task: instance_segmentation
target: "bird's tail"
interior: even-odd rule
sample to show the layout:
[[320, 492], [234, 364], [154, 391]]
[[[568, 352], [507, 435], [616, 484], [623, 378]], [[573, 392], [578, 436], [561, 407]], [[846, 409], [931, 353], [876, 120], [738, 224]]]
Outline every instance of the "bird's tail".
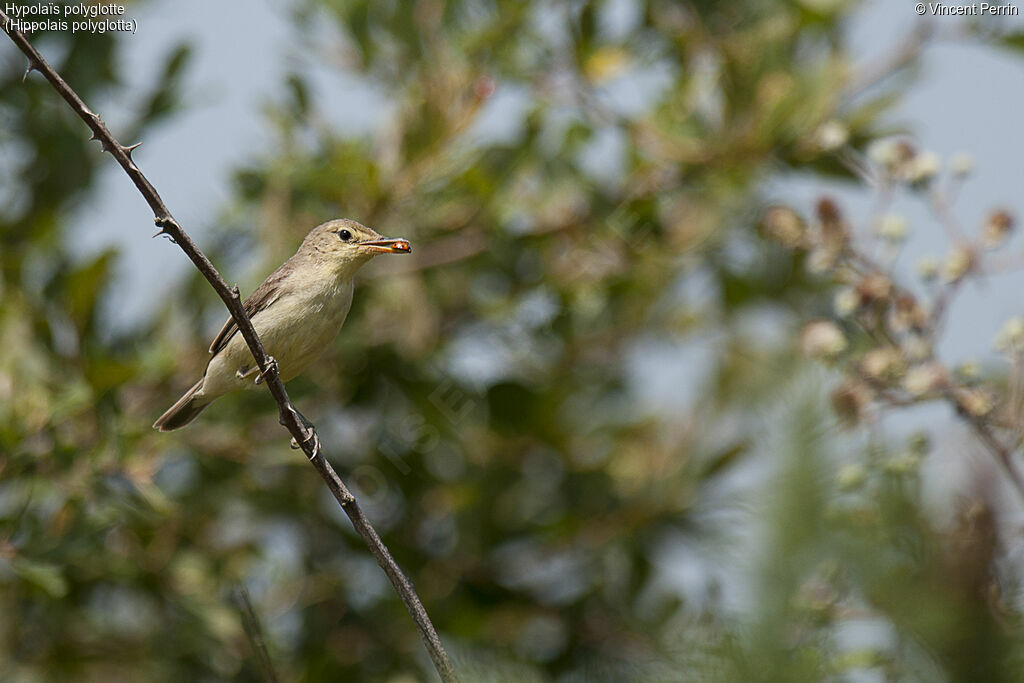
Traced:
[[157, 430], [164, 432], [178, 429], [189, 424], [209, 405], [210, 401], [195, 395], [203, 388], [204, 378], [200, 380], [181, 397], [176, 403], [157, 419], [153, 426]]

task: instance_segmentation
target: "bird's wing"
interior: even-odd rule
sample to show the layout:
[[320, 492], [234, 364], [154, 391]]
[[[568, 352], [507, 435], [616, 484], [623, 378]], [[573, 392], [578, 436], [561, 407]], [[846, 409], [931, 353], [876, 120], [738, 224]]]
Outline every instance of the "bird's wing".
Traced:
[[[282, 284], [294, 268], [289, 261], [284, 264], [275, 271], [248, 297], [243, 301], [243, 307], [250, 319], [254, 318], [257, 313], [264, 310], [281, 296], [284, 290]], [[210, 355], [215, 355], [225, 348], [239, 328], [230, 316], [211, 344], [209, 349]]]

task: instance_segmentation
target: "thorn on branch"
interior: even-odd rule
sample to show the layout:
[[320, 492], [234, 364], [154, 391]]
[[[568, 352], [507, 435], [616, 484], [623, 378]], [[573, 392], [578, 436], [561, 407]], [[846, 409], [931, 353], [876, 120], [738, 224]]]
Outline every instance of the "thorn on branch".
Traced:
[[160, 228], [153, 237], [158, 238], [165, 233], [169, 240], [175, 244], [177, 243], [171, 233], [167, 231], [167, 227], [174, 224], [174, 219], [169, 216], [159, 216], [152, 221]]
[[167, 228], [175, 224], [174, 220], [168, 216], [161, 216], [154, 219], [154, 223], [161, 229], [152, 236], [155, 238], [165, 234], [171, 242], [177, 245], [177, 242], [172, 235], [168, 232]]
[[171, 233], [167, 231], [167, 226], [173, 222], [165, 218], [157, 218], [154, 222], [161, 227], [153, 237], [155, 239], [163, 236], [170, 240], [172, 244], [178, 244], [178, 242]]
[[38, 70], [36, 65], [32, 59], [29, 59], [27, 65], [27, 66], [22, 78], [22, 82], [26, 81], [32, 71]]
[[144, 143], [141, 141], [131, 145], [122, 147], [123, 152], [132, 160], [132, 152]]

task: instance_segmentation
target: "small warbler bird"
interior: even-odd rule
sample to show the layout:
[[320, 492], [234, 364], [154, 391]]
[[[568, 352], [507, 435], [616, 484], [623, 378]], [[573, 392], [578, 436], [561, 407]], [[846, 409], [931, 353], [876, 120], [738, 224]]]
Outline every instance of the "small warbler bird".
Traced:
[[[337, 335], [350, 309], [353, 293], [353, 277], [360, 267], [379, 253], [411, 253], [408, 240], [384, 238], [373, 230], [352, 220], [340, 219], [320, 224], [309, 233], [296, 253], [268, 277], [242, 304], [268, 354], [277, 365], [282, 381], [288, 381], [304, 371], [327, 347]], [[224, 394], [260, 383], [262, 379], [252, 354], [233, 320], [229, 318], [210, 346], [211, 357], [202, 378], [153, 424], [158, 431], [174, 430], [188, 425], [213, 401]]]

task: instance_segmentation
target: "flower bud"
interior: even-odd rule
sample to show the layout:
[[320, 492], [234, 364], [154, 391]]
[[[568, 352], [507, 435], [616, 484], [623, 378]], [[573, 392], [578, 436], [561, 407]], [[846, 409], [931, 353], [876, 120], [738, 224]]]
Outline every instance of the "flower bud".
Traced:
[[906, 218], [897, 214], [887, 214], [880, 219], [875, 233], [884, 240], [894, 244], [903, 242], [906, 238], [908, 234], [908, 223]]
[[865, 384], [848, 380], [831, 393], [830, 398], [832, 408], [841, 422], [847, 427], [855, 427], [865, 419], [866, 410], [872, 399], [873, 394]]
[[809, 253], [805, 263], [805, 267], [808, 272], [815, 275], [827, 272], [836, 266], [841, 253], [839, 250], [822, 247], [816, 247]]
[[957, 246], [952, 249], [947, 257], [944, 275], [947, 282], [952, 283], [958, 282], [974, 268], [976, 258], [974, 253], [971, 249], [961, 246]]
[[941, 168], [941, 160], [934, 152], [925, 152], [915, 156], [906, 164], [902, 170], [903, 179], [914, 185], [924, 185], [931, 181], [939, 172]]
[[897, 160], [896, 145], [895, 141], [890, 139], [873, 141], [868, 149], [868, 155], [869, 159], [879, 166], [886, 167], [890, 167], [895, 164]]
[[821, 125], [817, 130], [815, 136], [818, 147], [823, 151], [829, 152], [834, 151], [844, 146], [847, 142], [849, 138], [849, 130], [844, 124], [836, 120], [830, 120]]
[[981, 368], [978, 362], [974, 360], [966, 360], [958, 365], [955, 369], [955, 372], [960, 379], [964, 381], [971, 382], [977, 381], [981, 375]]
[[945, 370], [938, 362], [929, 362], [910, 367], [903, 381], [903, 388], [910, 394], [916, 397], [927, 395], [941, 388], [946, 380]]
[[994, 342], [994, 346], [997, 350], [1007, 354], [1019, 354], [1024, 353], [1024, 319], [1020, 316], [1014, 316], [1007, 320], [998, 334]]
[[899, 169], [915, 156], [916, 152], [910, 144], [904, 141], [895, 140], [890, 138], [874, 142], [869, 148], [868, 153], [869, 158], [892, 175], [896, 175]]
[[890, 311], [888, 321], [890, 327], [894, 332], [903, 333], [910, 330], [919, 331], [923, 330], [927, 322], [927, 314], [918, 304], [915, 298], [909, 294], [901, 294], [896, 297], [895, 304]]
[[973, 159], [967, 153], [958, 153], [952, 157], [950, 164], [950, 168], [955, 177], [962, 178], [968, 176], [973, 170]]
[[891, 295], [893, 286], [891, 281], [886, 275], [879, 273], [873, 273], [866, 276], [857, 284], [856, 289], [860, 297], [863, 304], [867, 304], [886, 301]]
[[956, 395], [956, 400], [958, 408], [965, 413], [977, 417], [983, 417], [992, 411], [994, 407], [994, 402], [990, 394], [981, 388], [970, 388], [959, 391]]
[[893, 347], [880, 347], [867, 352], [860, 361], [860, 368], [867, 377], [883, 383], [889, 383], [900, 380], [905, 370], [905, 363], [900, 350]]
[[802, 351], [807, 355], [814, 358], [829, 359], [837, 357], [847, 348], [847, 341], [842, 331], [835, 323], [825, 320], [818, 320], [807, 324], [801, 332], [800, 343]]
[[905, 475], [915, 472], [920, 464], [921, 458], [919, 454], [910, 451], [906, 451], [897, 454], [887, 460], [883, 465], [886, 472], [895, 475]]
[[839, 488], [843, 491], [851, 491], [861, 486], [867, 478], [867, 473], [863, 465], [852, 463], [841, 467], [837, 474], [836, 481]]
[[981, 241], [984, 246], [989, 249], [995, 249], [1004, 245], [1012, 231], [1014, 226], [1014, 220], [1012, 215], [1008, 212], [1004, 210], [1000, 210], [991, 214], [984, 225], [981, 232]]
[[909, 361], [916, 362], [926, 360], [932, 356], [932, 347], [926, 337], [916, 334], [911, 334], [903, 343], [904, 352]]
[[805, 245], [806, 228], [803, 221], [797, 213], [788, 207], [780, 206], [773, 206], [766, 211], [762, 220], [762, 230], [765, 235], [786, 247], [792, 249], [798, 248]]
[[833, 302], [833, 310], [838, 317], [845, 318], [853, 314], [860, 306], [861, 298], [855, 288], [847, 287], [838, 291], [835, 296]]
[[915, 265], [915, 269], [919, 277], [924, 281], [928, 282], [933, 280], [938, 276], [939, 270], [939, 262], [933, 255], [926, 255], [918, 259]]
[[826, 242], [846, 241], [849, 236], [849, 230], [838, 204], [831, 197], [823, 197], [817, 202], [816, 211], [819, 226], [821, 239]]

